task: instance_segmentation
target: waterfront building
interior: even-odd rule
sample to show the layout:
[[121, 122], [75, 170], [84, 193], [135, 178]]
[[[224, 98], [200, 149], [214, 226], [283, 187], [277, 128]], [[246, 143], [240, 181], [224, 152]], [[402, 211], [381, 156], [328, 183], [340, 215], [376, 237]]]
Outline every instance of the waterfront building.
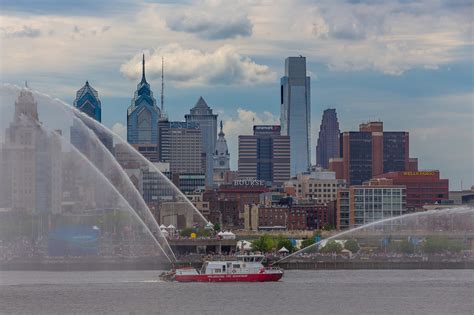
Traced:
[[215, 149], [213, 155], [213, 180], [214, 186], [218, 187], [220, 185], [226, 182], [226, 177], [230, 170], [230, 156], [227, 144], [223, 130], [223, 124], [221, 120], [220, 125], [220, 131], [218, 135], [218, 138], [215, 144]]
[[288, 57], [285, 61], [285, 75], [281, 79], [281, 113], [280, 122], [282, 131], [282, 135], [289, 136], [291, 140], [291, 175], [294, 176], [298, 173], [304, 172], [309, 168], [311, 160], [310, 153], [310, 126], [311, 118], [310, 77], [306, 75], [306, 57], [298, 56], [300, 57]]
[[365, 124], [360, 124], [358, 132], [343, 132], [340, 136], [341, 157], [330, 159], [330, 170], [335, 171], [338, 178], [343, 178], [351, 185], [360, 185], [364, 182], [369, 180], [375, 176], [385, 173], [397, 171], [405, 171], [410, 167], [409, 160], [409, 132], [391, 132], [383, 131], [383, 122], [370, 122]]
[[343, 179], [336, 179], [336, 173], [331, 171], [322, 170], [321, 168], [315, 168], [308, 172], [301, 173], [294, 177], [284, 183], [284, 189], [285, 193], [298, 199], [315, 200], [320, 203], [328, 203], [337, 199], [337, 190], [339, 189], [346, 188], [346, 181]]
[[202, 139], [202, 151], [206, 156], [205, 163], [206, 185], [212, 188], [213, 182], [213, 169], [214, 163], [213, 154], [216, 146], [217, 130], [217, 114], [213, 114], [213, 110], [208, 105], [202, 97], [200, 97], [195, 105], [185, 117], [186, 122], [197, 122], [201, 131]]
[[337, 116], [336, 109], [326, 109], [323, 113], [316, 149], [316, 164], [321, 167], [325, 169], [329, 169], [329, 158], [336, 158], [340, 155], [339, 151], [340, 147], [339, 138], [340, 131]]
[[143, 54], [142, 67], [142, 79], [138, 85], [130, 105], [127, 110], [127, 141], [131, 144], [157, 144], [158, 140], [158, 120], [160, 116], [160, 109], [156, 106], [156, 101], [150, 88], [150, 84], [146, 81], [145, 72], [145, 58]]
[[461, 204], [465, 204], [474, 205], [474, 186], [470, 186], [472, 187], [470, 189], [455, 191], [450, 191], [449, 194], [449, 198], [452, 203], [457, 205]]
[[422, 211], [424, 205], [437, 204], [449, 201], [449, 179], [440, 179], [440, 172], [437, 170], [423, 170], [421, 171], [414, 171], [392, 172], [382, 174], [375, 177], [376, 178], [384, 178], [391, 179], [395, 185], [402, 185], [406, 186], [406, 207], [409, 212], [418, 211]]
[[280, 126], [264, 125], [257, 125], [253, 127], [254, 135], [239, 135], [239, 153], [238, 166], [239, 178], [253, 178], [264, 181], [269, 186], [276, 185], [280, 185], [290, 177], [290, 136], [281, 136], [281, 130]]
[[357, 227], [371, 222], [402, 215], [407, 212], [406, 205], [406, 187], [403, 185], [394, 185], [392, 179], [379, 178], [368, 181], [361, 185], [353, 185], [346, 189], [340, 189], [338, 192], [337, 215], [337, 229], [345, 229]]
[[26, 86], [21, 91], [15, 103], [15, 110], [13, 120], [5, 132], [5, 143], [0, 146], [2, 175], [0, 187], [3, 192], [2, 206], [31, 214], [54, 214], [61, 213], [62, 189], [62, 160], [61, 141], [58, 130], [50, 133], [42, 129], [38, 116], [37, 103], [30, 89]]

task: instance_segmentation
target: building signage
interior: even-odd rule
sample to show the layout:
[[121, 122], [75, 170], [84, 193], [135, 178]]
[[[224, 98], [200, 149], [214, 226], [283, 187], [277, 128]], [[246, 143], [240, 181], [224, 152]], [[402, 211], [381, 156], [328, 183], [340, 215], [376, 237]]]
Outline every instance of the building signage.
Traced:
[[243, 178], [241, 179], [235, 179], [233, 182], [233, 186], [265, 186], [265, 182], [264, 180], [260, 180], [253, 178]]
[[412, 172], [403, 172], [403, 175], [406, 176], [432, 176], [436, 175], [436, 172], [430, 171], [419, 171], [415, 172], [411, 171]]

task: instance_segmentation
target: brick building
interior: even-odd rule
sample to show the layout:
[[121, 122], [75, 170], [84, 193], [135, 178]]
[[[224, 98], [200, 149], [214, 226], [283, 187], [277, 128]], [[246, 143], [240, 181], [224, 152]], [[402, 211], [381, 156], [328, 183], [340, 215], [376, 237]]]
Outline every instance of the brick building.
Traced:
[[385, 178], [393, 180], [393, 184], [406, 186], [406, 206], [408, 211], [423, 211], [423, 205], [439, 203], [449, 200], [449, 179], [440, 179], [440, 172], [437, 170], [431, 170], [429, 171], [417, 171], [395, 172], [386, 173], [375, 177], [376, 178]]

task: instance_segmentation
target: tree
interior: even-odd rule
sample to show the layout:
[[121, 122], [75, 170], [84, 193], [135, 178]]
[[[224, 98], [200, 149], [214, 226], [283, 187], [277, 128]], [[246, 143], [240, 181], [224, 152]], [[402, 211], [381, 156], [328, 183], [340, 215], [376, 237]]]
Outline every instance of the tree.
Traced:
[[446, 238], [436, 237], [427, 237], [422, 247], [423, 251], [429, 253], [438, 253], [446, 251], [457, 252], [458, 252], [464, 249], [464, 246], [460, 243]]
[[399, 246], [399, 250], [400, 252], [410, 254], [414, 252], [415, 248], [415, 247], [412, 243], [407, 240], [404, 240], [400, 242]]
[[290, 254], [291, 253], [295, 250], [295, 248], [291, 240], [280, 236], [277, 239], [277, 248], [278, 250], [284, 247], [289, 250]]
[[274, 247], [274, 241], [269, 235], [265, 234], [258, 239], [252, 241], [251, 244], [252, 250], [257, 251], [264, 253], [271, 251]]
[[335, 229], [335, 228], [332, 224], [326, 223], [323, 227], [322, 229], [325, 231], [330, 231]]
[[314, 244], [315, 242], [314, 236], [310, 238], [304, 239], [301, 243], [301, 248], [305, 248]]
[[343, 248], [342, 245], [334, 240], [331, 240], [326, 243], [326, 244], [321, 250], [322, 253], [339, 253], [341, 252]]
[[215, 223], [213, 227], [214, 231], [219, 232], [221, 229], [221, 227], [219, 223]]
[[344, 245], [344, 248], [352, 252], [353, 253], [357, 253], [359, 251], [360, 247], [358, 243], [355, 239], [350, 239], [346, 241]]

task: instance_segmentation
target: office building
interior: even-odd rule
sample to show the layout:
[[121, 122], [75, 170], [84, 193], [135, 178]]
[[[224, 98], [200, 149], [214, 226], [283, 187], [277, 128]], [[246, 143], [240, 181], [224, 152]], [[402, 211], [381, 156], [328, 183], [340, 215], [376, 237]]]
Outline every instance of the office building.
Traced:
[[13, 120], [5, 132], [5, 143], [0, 145], [2, 176], [0, 180], [0, 187], [2, 191], [2, 207], [32, 214], [56, 214], [61, 212], [62, 192], [62, 161], [61, 140], [59, 134], [55, 131], [50, 133], [42, 129], [37, 110], [37, 103], [30, 89], [26, 87], [21, 90], [15, 105], [15, 110]]
[[317, 165], [325, 169], [329, 169], [329, 158], [336, 158], [340, 155], [339, 151], [340, 147], [339, 140], [339, 135], [340, 133], [336, 110], [334, 109], [326, 109], [323, 113], [323, 115], [316, 147], [316, 165]]
[[406, 213], [406, 187], [403, 185], [394, 185], [392, 179], [372, 179], [362, 185], [354, 185], [346, 189], [340, 189], [338, 192], [337, 215], [337, 229], [345, 229], [352, 228], [376, 221], [388, 218], [402, 215]]
[[170, 170], [172, 181], [184, 192], [191, 192], [197, 189], [200, 190], [205, 188], [205, 171], [206, 164], [205, 153], [202, 152], [202, 137], [198, 122], [170, 122], [162, 119], [159, 123], [159, 145], [160, 161], [170, 163]]
[[157, 144], [158, 140], [158, 120], [160, 116], [160, 110], [157, 105], [149, 84], [146, 80], [145, 73], [145, 58], [143, 54], [142, 67], [142, 78], [139, 84], [130, 105], [127, 110], [127, 141], [131, 144]]
[[262, 125], [253, 126], [254, 135], [239, 135], [239, 153], [238, 166], [239, 178], [251, 178], [265, 181], [268, 186], [275, 185], [280, 185], [290, 177], [290, 136], [281, 136], [281, 130], [280, 126]]
[[90, 85], [88, 81], [86, 81], [85, 85], [77, 91], [75, 100], [72, 105], [80, 111], [85, 113], [92, 118], [101, 123], [101, 103], [98, 97], [98, 92]]
[[227, 142], [225, 138], [225, 135], [223, 131], [223, 124], [221, 120], [220, 125], [220, 131], [218, 135], [218, 138], [215, 144], [215, 149], [213, 155], [213, 180], [214, 186], [218, 186], [226, 182], [226, 178], [230, 171], [230, 155], [228, 149]]
[[343, 132], [340, 136], [340, 158], [336, 158], [330, 159], [329, 169], [336, 172], [337, 178], [343, 178], [351, 185], [360, 185], [364, 182], [369, 180], [375, 176], [388, 172], [401, 171], [405, 171], [410, 167], [409, 158], [409, 132], [391, 132], [383, 131], [383, 122], [370, 122], [365, 124], [361, 124], [358, 132]]
[[206, 156], [205, 164], [206, 178], [206, 185], [212, 187], [213, 183], [213, 169], [214, 163], [213, 154], [216, 146], [217, 130], [217, 114], [213, 114], [213, 112], [202, 97], [200, 97], [194, 107], [190, 110], [190, 114], [185, 115], [186, 122], [197, 122], [201, 131], [202, 139], [202, 151]]
[[294, 176], [298, 173], [307, 171], [311, 162], [310, 147], [311, 109], [310, 86], [310, 78], [306, 74], [306, 57], [298, 56], [300, 57], [288, 57], [285, 61], [285, 76], [281, 78], [281, 115], [280, 119], [282, 134], [290, 137], [291, 141], [291, 175]]
[[376, 178], [384, 178], [391, 179], [395, 185], [402, 185], [406, 186], [406, 207], [409, 212], [418, 211], [422, 211], [424, 205], [439, 204], [449, 200], [449, 179], [440, 179], [440, 172], [437, 170], [426, 170], [424, 171], [414, 171], [392, 172], [382, 174], [375, 177]]

